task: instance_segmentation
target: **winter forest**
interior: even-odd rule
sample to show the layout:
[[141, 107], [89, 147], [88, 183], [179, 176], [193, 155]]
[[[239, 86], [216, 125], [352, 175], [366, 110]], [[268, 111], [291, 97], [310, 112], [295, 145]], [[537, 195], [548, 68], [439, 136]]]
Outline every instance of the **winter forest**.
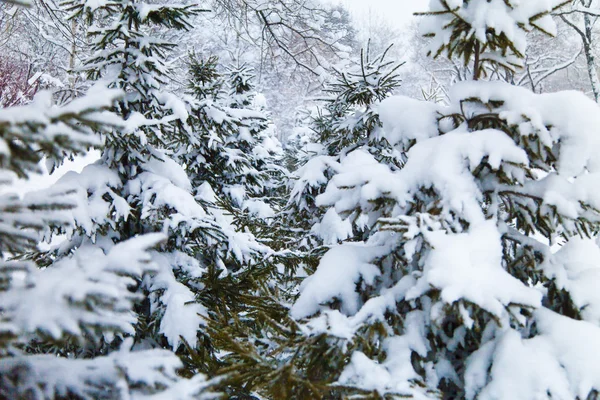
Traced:
[[5, 0], [0, 3], [0, 399], [263, 400], [345, 399], [600, 400], [600, 21], [600, 0], [428, 0], [407, 24], [350, 12], [347, 4], [320, 0], [155, 0]]

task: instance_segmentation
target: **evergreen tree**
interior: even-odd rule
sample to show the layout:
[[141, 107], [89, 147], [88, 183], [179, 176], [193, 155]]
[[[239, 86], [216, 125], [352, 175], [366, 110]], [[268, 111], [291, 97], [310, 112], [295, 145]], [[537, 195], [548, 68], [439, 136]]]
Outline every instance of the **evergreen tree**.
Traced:
[[229, 107], [239, 109], [248, 108], [252, 106], [255, 95], [253, 82], [254, 76], [253, 69], [245, 64], [240, 65], [232, 65], [228, 67], [228, 73], [227, 80], [229, 92], [228, 95], [228, 102]]
[[[593, 238], [600, 230], [600, 113], [595, 103], [576, 91], [539, 94], [501, 82], [474, 82], [490, 71], [513, 70], [523, 64], [526, 32], [555, 33], [550, 15], [565, 0], [432, 0], [422, 28], [434, 57], [444, 55], [463, 63], [465, 71], [473, 71], [473, 81], [455, 84], [445, 105], [395, 95], [398, 64], [387, 61], [388, 51], [372, 59], [367, 50], [349, 70], [336, 70], [315, 119], [302, 117], [284, 153], [262, 97], [254, 87], [254, 71], [244, 63], [221, 70], [217, 57], [189, 56], [187, 92], [178, 96], [166, 90], [171, 81], [169, 32], [190, 29], [190, 18], [203, 11], [193, 5], [154, 4], [131, 0], [103, 2], [69, 0], [66, 5], [73, 18], [84, 18], [92, 41], [91, 56], [84, 65], [90, 79], [99, 82], [86, 96], [61, 107], [52, 106], [49, 93], [40, 93], [32, 104], [0, 112], [0, 399], [132, 398], [209, 399], [215, 390], [234, 400], [343, 399], [594, 399], [600, 396], [600, 371], [596, 359], [600, 351], [600, 241]], [[91, 146], [101, 148], [101, 159], [78, 172], [69, 172], [49, 189], [19, 198], [1, 188], [36, 171], [43, 156], [51, 169]], [[272, 40], [281, 23], [278, 7], [250, 3], [243, 10], [254, 10]], [[344, 29], [347, 15], [333, 11], [313, 24], [332, 34]], [[38, 241], [57, 239], [58, 234], [69, 239], [44, 252], [37, 249]], [[293, 30], [281, 50], [303, 35]], [[293, 182], [283, 163], [295, 169]]]
[[[332, 372], [326, 367], [321, 367], [320, 363], [325, 362], [323, 352], [328, 351], [325, 339], [306, 337], [300, 325], [289, 317], [289, 304], [297, 293], [297, 282], [306, 268], [310, 270], [314, 247], [304, 250], [302, 225], [301, 218], [289, 212], [275, 218], [277, 238], [269, 242], [272, 248], [280, 251], [273, 254], [271, 263], [247, 272], [253, 286], [238, 285], [237, 317], [231, 313], [224, 318], [222, 313], [211, 326], [219, 348], [226, 354], [225, 360], [226, 366], [219, 372], [228, 374], [224, 381], [230, 384], [229, 391], [238, 395], [253, 393], [257, 396], [274, 399], [294, 399], [321, 398], [330, 391], [325, 383]], [[361, 142], [368, 148], [367, 132], [355, 142]], [[347, 114], [368, 112], [357, 106]], [[319, 359], [311, 359], [306, 352]], [[362, 75], [363, 81], [372, 82]], [[298, 221], [291, 222], [294, 217], [298, 217]], [[372, 89], [368, 86], [365, 91]]]
[[229, 147], [235, 148], [245, 154], [249, 161], [250, 169], [238, 182], [244, 183], [246, 193], [254, 203], [254, 209], [260, 203], [270, 206], [274, 211], [262, 214], [268, 217], [272, 217], [276, 209], [280, 207], [286, 192], [280, 190], [284, 187], [287, 176], [286, 169], [282, 166], [283, 152], [281, 144], [276, 136], [274, 123], [268, 119], [264, 97], [257, 94], [254, 84], [254, 70], [247, 65], [233, 66], [228, 67], [227, 84], [229, 92], [224, 102], [229, 103], [229, 107], [235, 110], [230, 111], [240, 119], [241, 127], [236, 136], [229, 136]]
[[[263, 327], [266, 321], [279, 320], [287, 311], [280, 303], [278, 292], [278, 271], [274, 262], [276, 255], [271, 247], [276, 229], [273, 219], [279, 199], [270, 192], [275, 190], [270, 168], [280, 175], [285, 171], [276, 164], [277, 145], [272, 152], [267, 145], [278, 143], [272, 135], [272, 129], [261, 112], [251, 109], [254, 97], [248, 81], [241, 81], [246, 88], [238, 90], [232, 85], [232, 97], [221, 93], [224, 82], [217, 71], [218, 65], [216, 58], [201, 60], [192, 55], [189, 62], [189, 78], [188, 91], [191, 117], [187, 121], [193, 139], [184, 143], [173, 142], [174, 154], [192, 175], [195, 196], [222, 227], [226, 239], [210, 253], [202, 253], [206, 270], [199, 282], [197, 297], [206, 308], [208, 325], [205, 330], [204, 347], [199, 349], [188, 349], [189, 354], [185, 356], [186, 364], [193, 368], [205, 371], [212, 376], [219, 376], [220, 388], [234, 398], [247, 398], [251, 391], [247, 377], [237, 373], [239, 358], [247, 356], [249, 349], [262, 355], [270, 349], [264, 342]], [[254, 254], [238, 251], [256, 240], [264, 244], [253, 246]]]
[[[201, 374], [192, 380], [181, 379], [176, 372], [183, 365], [173, 353], [162, 350], [131, 350], [131, 340], [118, 341], [119, 350], [108, 354], [90, 353], [79, 359], [68, 348], [94, 347], [104, 338], [133, 334], [136, 321], [131, 310], [139, 298], [129, 288], [145, 274], [156, 270], [148, 250], [165, 240], [162, 234], [147, 235], [124, 241], [105, 253], [89, 247], [83, 248], [77, 256], [65, 258], [42, 270], [30, 258], [41, 238], [71, 229], [75, 223], [73, 215], [79, 212], [79, 194], [69, 186], [59, 186], [28, 194], [23, 199], [3, 189], [0, 198], [0, 399], [104, 398], [149, 398], [157, 394], [175, 398], [187, 398], [198, 395], [205, 385]], [[63, 159], [86, 151], [88, 147], [100, 144], [93, 131], [105, 130], [121, 124], [116, 115], [101, 111], [110, 107], [123, 92], [96, 86], [86, 96], [61, 107], [53, 106], [51, 93], [41, 91], [29, 105], [0, 110], [0, 175], [2, 186], [10, 185], [17, 178], [27, 179], [29, 174], [39, 172], [39, 164], [44, 156], [49, 165], [58, 166]]]
[[[169, 156], [169, 144], [195, 141], [195, 137], [187, 122], [190, 116], [188, 104], [164, 89], [169, 81], [168, 52], [174, 45], [149, 33], [160, 34], [162, 29], [188, 29], [188, 18], [200, 11], [193, 5], [157, 5], [128, 0], [99, 4], [93, 9], [89, 3], [77, 2], [68, 3], [74, 17], [84, 15], [90, 24], [94, 21], [100, 25], [90, 25], [89, 33], [94, 39], [92, 56], [86, 63], [89, 77], [125, 91], [125, 95], [112, 110], [125, 121], [123, 125], [104, 133], [104, 144], [100, 160], [84, 168], [81, 173], [70, 172], [58, 182], [60, 186], [79, 189], [82, 211], [75, 214], [75, 226], [67, 232], [71, 238], [44, 257], [47, 263], [56, 264], [69, 257], [83, 257], [90, 252], [110, 254], [123, 243], [147, 233], [162, 232], [167, 238], [156, 251], [149, 253], [155, 269], [141, 275], [134, 281], [137, 321], [133, 329], [120, 336], [104, 336], [90, 348], [67, 347], [69, 353], [82, 357], [89, 353], [111, 355], [124, 336], [138, 348], [170, 349], [182, 358], [185, 368], [181, 373], [199, 383], [200, 371], [210, 372], [210, 359], [214, 356], [210, 341], [206, 339], [207, 306], [203, 304], [207, 296], [200, 295], [204, 279], [215, 271], [228, 272], [223, 259], [234, 259], [239, 263], [249, 263], [252, 255], [262, 248], [250, 235], [236, 232], [222, 214], [215, 212], [204, 202], [195, 198], [195, 189], [184, 168]], [[207, 355], [203, 364], [190, 362], [190, 357], [199, 353]], [[186, 398], [196, 395], [189, 391], [174, 396]]]
[[320, 214], [315, 204], [315, 197], [322, 192], [331, 174], [323, 172], [310, 176], [311, 165], [315, 163], [314, 159], [320, 160], [323, 166], [316, 171], [327, 171], [330, 159], [327, 155], [324, 145], [319, 142], [319, 136], [314, 127], [315, 121], [320, 115], [321, 110], [316, 106], [309, 110], [300, 110], [297, 116], [294, 131], [286, 140], [285, 153], [285, 159], [291, 174], [291, 179], [287, 182], [290, 198], [282, 213], [282, 224], [291, 228], [287, 246], [309, 255], [312, 250], [319, 247], [320, 239], [308, 233], [313, 225], [319, 222]]
[[385, 138], [380, 136], [381, 121], [377, 107], [378, 103], [393, 93], [400, 83], [396, 71], [402, 65], [386, 59], [387, 51], [371, 59], [368, 51], [362, 53], [359, 61], [347, 71], [335, 71], [335, 80], [326, 87], [325, 105], [319, 112], [312, 125], [318, 146], [310, 146], [315, 156], [310, 158], [295, 172], [297, 179], [292, 189], [288, 212], [290, 225], [304, 229], [302, 235], [306, 250], [317, 248], [322, 242], [328, 245], [337, 243], [359, 233], [354, 231], [349, 221], [343, 222], [333, 210], [327, 213], [319, 207], [316, 201], [317, 196], [322, 193], [348, 153], [357, 149], [364, 149], [396, 169], [402, 162], [399, 153], [392, 148]]
[[287, 137], [285, 141], [284, 150], [285, 156], [284, 156], [286, 168], [291, 171], [295, 171], [306, 162], [310, 158], [310, 154], [321, 151], [320, 145], [314, 146], [317, 141], [317, 136], [315, 131], [311, 129], [317, 110], [317, 106], [308, 106], [297, 109], [294, 117], [293, 128], [291, 132]]
[[[453, 87], [448, 107], [397, 96], [382, 101], [378, 108], [382, 123], [381, 135], [402, 154], [405, 163], [396, 169], [361, 147], [350, 152], [342, 159], [325, 192], [316, 198], [318, 204], [360, 226], [367, 235], [331, 248], [321, 259], [317, 270], [304, 281], [291, 311], [302, 333], [290, 359], [297, 365], [310, 365], [306, 375], [316, 389], [323, 384], [330, 398], [461, 398], [472, 399], [597, 398], [600, 386], [594, 356], [600, 345], [600, 331], [596, 314], [597, 297], [586, 290], [597, 282], [600, 249], [589, 236], [598, 231], [600, 218], [595, 186], [598, 179], [598, 108], [581, 93], [567, 92], [540, 95], [500, 82], [464, 82]], [[471, 56], [492, 40], [499, 27], [524, 27], [534, 19], [540, 22], [559, 2], [494, 2], [472, 0], [452, 3], [451, 16], [469, 17], [470, 24], [432, 23], [449, 34], [453, 48]], [[506, 29], [504, 39], [493, 43], [500, 56], [513, 57], [519, 30]], [[446, 18], [434, 1], [431, 19]], [[494, 13], [474, 12], [494, 6]], [[565, 242], [555, 254], [550, 246]], [[551, 20], [544, 19], [546, 31], [551, 31]]]
[[[402, 64], [385, 59], [391, 47], [372, 59], [369, 49], [361, 51], [361, 59], [346, 71], [334, 71], [335, 80], [328, 85], [325, 92], [329, 95], [323, 112], [315, 122], [315, 129], [319, 136], [320, 142], [326, 146], [329, 155], [343, 157], [343, 155], [357, 148], [365, 148], [381, 157], [392, 151], [384, 138], [380, 138], [377, 131], [381, 124], [380, 118], [375, 106], [391, 94], [399, 87], [400, 81], [397, 74], [397, 70]], [[388, 163], [398, 162], [389, 158]]]
[[[177, 157], [193, 177], [193, 184], [198, 190], [210, 192], [214, 203], [232, 217], [231, 223], [241, 231], [248, 229], [264, 242], [272, 242], [278, 230], [274, 225], [275, 215], [284, 202], [286, 170], [282, 165], [283, 152], [275, 134], [273, 125], [264, 114], [264, 106], [256, 103], [253, 89], [251, 72], [245, 65], [239, 69], [232, 68], [227, 82], [217, 71], [218, 65], [216, 57], [204, 61], [192, 56], [190, 60], [188, 92], [192, 106], [190, 126], [195, 138], [194, 142], [175, 144]], [[228, 93], [223, 92], [222, 87], [228, 87]]]
[[188, 122], [190, 134], [176, 138], [170, 146], [176, 159], [185, 166], [191, 179], [193, 187], [197, 190], [204, 184], [208, 184], [212, 190], [220, 196], [224, 195], [223, 188], [225, 184], [223, 177], [229, 165], [227, 158], [222, 150], [226, 137], [233, 134], [239, 125], [239, 121], [228, 114], [226, 110], [219, 104], [219, 100], [222, 96], [222, 89], [224, 82], [217, 70], [219, 60], [215, 57], [211, 57], [206, 61], [198, 59], [193, 53], [189, 58], [188, 67], [189, 77], [188, 81], [187, 100], [191, 110]]
[[[194, 142], [173, 144], [178, 148], [176, 153], [182, 164], [186, 165], [190, 175], [194, 177], [194, 187], [199, 188], [205, 183], [209, 185], [225, 208], [239, 217], [244, 213], [262, 219], [274, 217], [274, 209], [282, 196], [277, 193], [286, 175], [285, 169], [281, 165], [282, 151], [280, 143], [275, 136], [274, 127], [261, 110], [255, 106], [255, 92], [251, 81], [253, 76], [249, 67], [231, 68], [226, 81], [217, 71], [218, 65], [216, 57], [212, 57], [205, 61], [191, 55], [189, 66], [190, 77], [188, 87], [192, 108], [190, 126], [195, 135]], [[229, 93], [223, 93], [222, 87], [227, 87]]]

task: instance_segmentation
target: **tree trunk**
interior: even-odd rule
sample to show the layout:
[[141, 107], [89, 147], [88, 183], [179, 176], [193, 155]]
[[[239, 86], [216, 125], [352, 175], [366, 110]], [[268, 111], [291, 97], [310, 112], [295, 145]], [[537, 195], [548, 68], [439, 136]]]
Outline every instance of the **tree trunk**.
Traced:
[[474, 64], [473, 69], [474, 67], [473, 76], [473, 80], [475, 81], [479, 80], [480, 72], [480, 43], [477, 39], [476, 42], [474, 52]]
[[584, 50], [586, 58], [587, 68], [591, 86], [594, 98], [597, 103], [600, 99], [600, 82], [596, 68], [595, 56], [594, 56], [592, 47], [593, 23], [590, 15], [586, 14], [584, 17], [585, 36], [584, 45]]

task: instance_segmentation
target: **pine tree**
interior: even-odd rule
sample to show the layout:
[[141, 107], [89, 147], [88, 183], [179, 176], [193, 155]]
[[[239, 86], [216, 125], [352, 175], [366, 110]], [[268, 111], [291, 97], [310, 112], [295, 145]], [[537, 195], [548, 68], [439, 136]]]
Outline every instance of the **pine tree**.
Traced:
[[[243, 80], [231, 79], [230, 96], [222, 92], [227, 82], [219, 75], [217, 58], [211, 57], [204, 61], [192, 55], [189, 60], [189, 76], [188, 93], [191, 110], [188, 122], [192, 140], [182, 143], [173, 142], [174, 153], [192, 177], [195, 195], [220, 224], [226, 237], [221, 247], [215, 247], [215, 253], [203, 255], [207, 270], [201, 279], [202, 289], [196, 293], [206, 309], [208, 324], [204, 341], [211, 351], [192, 349], [186, 359], [186, 363], [220, 378], [222, 390], [232, 396], [250, 396], [246, 378], [235, 373], [239, 358], [247, 356], [248, 351], [266, 352], [262, 328], [267, 320], [277, 320], [286, 314], [285, 308], [281, 306], [278, 294], [278, 272], [274, 260], [278, 257], [272, 248], [277, 230], [273, 219], [279, 200], [273, 178], [280, 179], [285, 170], [277, 164], [278, 141], [272, 136], [272, 129], [262, 112], [252, 109], [254, 95], [247, 75]], [[256, 240], [263, 243], [254, 247], [255, 254], [248, 254], [237, 251]], [[247, 72], [238, 72], [231, 75], [237, 77]], [[241, 82], [242, 88], [236, 88], [236, 82]]]
[[[318, 365], [323, 359], [316, 362], [306, 353], [318, 358], [327, 350], [327, 342], [321, 338], [309, 338], [304, 336], [301, 326], [289, 316], [288, 305], [297, 292], [297, 282], [304, 269], [310, 268], [310, 259], [296, 242], [301, 236], [298, 222], [286, 225], [294, 216], [293, 212], [276, 218], [281, 229], [275, 230], [279, 236], [276, 240], [268, 242], [274, 249], [280, 249], [272, 257], [271, 265], [265, 264], [262, 269], [247, 270], [253, 286], [238, 285], [237, 316], [230, 314], [211, 325], [219, 346], [226, 355], [225, 360], [226, 366], [219, 372], [228, 374], [224, 381], [230, 383], [229, 392], [241, 396], [251, 393], [271, 399], [290, 399], [321, 398], [330, 391], [324, 382], [329, 378], [331, 371]], [[368, 132], [356, 140], [368, 148]], [[357, 106], [347, 114], [369, 112]], [[363, 76], [363, 81], [372, 82]], [[368, 86], [365, 91], [372, 89]]]
[[[463, 398], [470, 399], [597, 398], [600, 385], [594, 359], [600, 345], [597, 297], [587, 290], [597, 283], [600, 248], [590, 236], [600, 228], [599, 199], [594, 188], [598, 179], [598, 109], [593, 101], [574, 91], [539, 95], [501, 82], [464, 82], [453, 87], [448, 107], [397, 96], [382, 101], [378, 107], [382, 120], [381, 136], [402, 153], [404, 164], [396, 169], [361, 147], [348, 153], [316, 203], [366, 228], [366, 235], [333, 247], [321, 258], [318, 268], [303, 283], [290, 315], [301, 325], [292, 356], [293, 365], [309, 366], [305, 375], [315, 388], [323, 388], [327, 398]], [[473, 1], [453, 2], [451, 16], [471, 16], [487, 36], [477, 36], [470, 24], [434, 24], [447, 30], [453, 47], [471, 56], [502, 26], [525, 26], [522, 18], [530, 13], [539, 21], [557, 5], [542, 1], [524, 3]], [[514, 57], [516, 35], [493, 44], [502, 56]], [[434, 4], [431, 18], [447, 18]], [[495, 14], [475, 12], [486, 7], [495, 7]], [[556, 253], [551, 246], [563, 243]], [[323, 392], [311, 395], [319, 399]]]
[[[67, 257], [42, 270], [29, 257], [37, 248], [39, 240], [54, 233], [72, 229], [74, 222], [73, 215], [79, 212], [79, 194], [69, 186], [58, 186], [27, 194], [23, 199], [4, 189], [0, 198], [0, 298], [2, 318], [0, 324], [0, 399], [106, 398], [151, 397], [156, 394], [183, 398], [197, 395], [206, 386], [201, 375], [190, 381], [179, 377], [176, 370], [183, 365], [173, 353], [162, 350], [131, 350], [131, 340], [118, 341], [119, 350], [108, 354], [89, 354], [83, 359], [78, 359], [65, 348], [94, 346], [105, 338], [134, 333], [136, 321], [131, 311], [138, 298], [129, 288], [144, 274], [156, 270], [148, 250], [165, 240], [162, 234], [141, 236], [121, 243], [106, 253], [92, 248], [81, 249], [77, 257]], [[122, 96], [122, 91], [95, 86], [85, 96], [61, 107], [53, 106], [50, 92], [40, 92], [31, 104], [0, 110], [0, 173], [2, 186], [10, 185], [16, 178], [27, 179], [30, 174], [39, 172], [39, 164], [44, 156], [48, 165], [58, 166], [65, 157], [71, 157], [101, 143], [93, 132], [104, 131], [122, 123], [116, 115], [101, 111], [111, 107], [115, 100]]]
[[318, 195], [322, 194], [347, 154], [357, 149], [363, 149], [375, 155], [378, 160], [384, 161], [396, 169], [403, 162], [387, 140], [380, 136], [381, 120], [376, 107], [379, 102], [391, 95], [400, 84], [396, 70], [402, 65], [386, 59], [389, 47], [385, 52], [375, 57], [371, 57], [368, 50], [361, 53], [361, 58], [347, 71], [334, 71], [334, 80], [327, 85], [325, 104], [314, 120], [311, 127], [316, 135], [317, 146], [310, 146], [315, 157], [310, 157], [295, 173], [297, 177], [292, 189], [288, 212], [290, 219], [287, 224], [302, 228], [303, 247], [307, 250], [317, 248], [323, 243], [327, 246], [361, 233], [353, 232], [350, 221], [342, 221], [334, 211], [327, 213], [318, 206], [316, 199]]
[[[100, 160], [84, 168], [81, 173], [70, 172], [58, 182], [59, 186], [77, 189], [82, 210], [75, 214], [75, 225], [67, 231], [70, 239], [44, 256], [44, 262], [52, 266], [68, 258], [84, 257], [88, 254], [110, 254], [121, 245], [148, 233], [162, 232], [167, 238], [149, 257], [155, 268], [137, 276], [131, 289], [135, 295], [136, 322], [133, 328], [116, 336], [103, 336], [89, 348], [67, 347], [66, 351], [80, 357], [91, 354], [112, 356], [120, 341], [133, 342], [136, 348], [169, 349], [181, 357], [184, 369], [180, 373], [193, 379], [199, 389], [203, 370], [208, 372], [213, 350], [205, 337], [208, 311], [199, 292], [202, 287], [202, 279], [213, 270], [227, 270], [220, 257], [228, 256], [242, 263], [262, 247], [251, 237], [237, 232], [206, 204], [195, 198], [194, 187], [184, 168], [170, 157], [170, 144], [196, 140], [189, 126], [190, 106], [164, 88], [169, 83], [168, 52], [175, 45], [157, 36], [166, 29], [186, 29], [190, 27], [188, 19], [201, 10], [191, 5], [157, 5], [128, 0], [100, 4], [94, 9], [88, 3], [72, 2], [68, 4], [74, 17], [84, 16], [90, 25], [88, 32], [94, 39], [92, 57], [85, 63], [89, 78], [123, 90], [126, 94], [111, 110], [125, 121], [123, 125], [103, 133], [104, 144]], [[207, 354], [206, 363], [190, 363], [191, 354]], [[190, 390], [173, 396], [184, 398], [193, 397], [199, 392]], [[181, 362], [177, 361], [171, 369], [179, 367]]]

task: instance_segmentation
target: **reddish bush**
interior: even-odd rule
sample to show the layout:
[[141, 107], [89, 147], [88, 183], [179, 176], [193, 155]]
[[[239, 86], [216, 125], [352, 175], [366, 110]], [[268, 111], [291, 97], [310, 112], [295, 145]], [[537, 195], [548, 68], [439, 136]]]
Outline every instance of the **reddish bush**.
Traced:
[[37, 92], [39, 84], [37, 79], [31, 79], [34, 78], [32, 73], [31, 66], [24, 62], [6, 57], [0, 55], [0, 108], [8, 107], [22, 104], [28, 102], [34, 95]]

